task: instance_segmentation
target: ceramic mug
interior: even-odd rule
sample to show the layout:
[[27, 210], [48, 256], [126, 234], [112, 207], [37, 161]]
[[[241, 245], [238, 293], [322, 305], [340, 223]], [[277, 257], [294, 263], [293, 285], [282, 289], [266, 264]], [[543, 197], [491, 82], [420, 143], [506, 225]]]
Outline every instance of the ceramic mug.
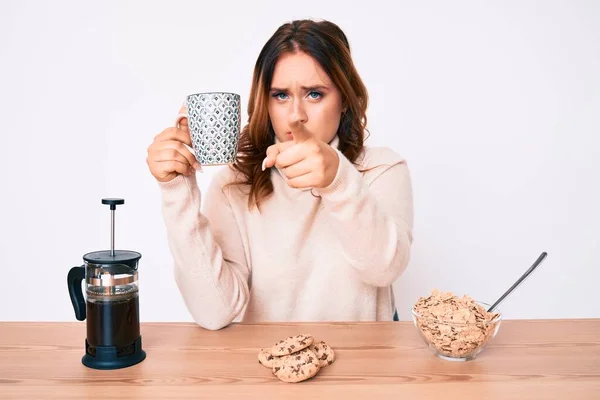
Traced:
[[187, 95], [185, 103], [187, 114], [179, 114], [176, 124], [184, 117], [188, 118], [189, 130], [194, 154], [198, 162], [202, 165], [222, 165], [234, 163], [237, 154], [241, 125], [241, 99], [239, 94], [227, 92], [205, 92]]

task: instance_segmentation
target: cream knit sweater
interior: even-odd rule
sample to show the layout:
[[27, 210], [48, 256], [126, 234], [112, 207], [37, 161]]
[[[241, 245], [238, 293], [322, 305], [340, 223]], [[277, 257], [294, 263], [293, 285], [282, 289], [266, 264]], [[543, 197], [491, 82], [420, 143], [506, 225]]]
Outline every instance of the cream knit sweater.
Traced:
[[395, 308], [392, 284], [406, 268], [409, 261], [413, 222], [413, 204], [410, 174], [405, 160], [389, 148], [366, 148], [357, 161], [360, 169], [370, 169], [362, 173], [337, 150], [338, 137], [329, 144], [338, 151], [340, 159], [338, 171], [332, 183], [323, 189], [295, 189], [289, 187], [279, 170], [272, 168], [271, 175], [274, 192], [261, 206], [261, 213], [256, 209], [248, 210], [246, 188], [239, 186], [222, 187], [235, 178], [235, 172], [226, 166], [216, 173], [206, 193], [200, 193], [195, 175], [188, 177], [181, 175], [166, 183], [159, 183], [162, 194], [162, 210], [169, 245], [174, 261], [174, 276], [187, 308], [198, 325], [211, 330], [221, 329], [232, 322], [291, 321], [368, 321], [391, 320]]

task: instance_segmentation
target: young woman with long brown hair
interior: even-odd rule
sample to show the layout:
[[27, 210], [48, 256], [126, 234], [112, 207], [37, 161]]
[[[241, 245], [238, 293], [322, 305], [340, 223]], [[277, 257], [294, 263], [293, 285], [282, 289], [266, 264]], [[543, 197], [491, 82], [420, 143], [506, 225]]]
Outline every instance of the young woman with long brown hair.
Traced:
[[395, 309], [392, 285], [409, 263], [413, 223], [413, 205], [410, 175], [405, 159], [386, 147], [371, 148], [364, 145], [367, 117], [368, 93], [352, 61], [348, 38], [337, 25], [328, 21], [299, 20], [282, 25], [265, 44], [256, 62], [248, 106], [248, 122], [241, 133], [236, 163], [219, 171], [202, 197], [196, 181], [196, 170], [201, 168], [184, 144], [191, 145], [184, 107], [174, 127], [167, 128], [155, 138], [148, 150], [147, 165], [161, 187], [163, 213], [169, 245], [175, 264], [175, 278], [188, 310], [199, 325], [208, 329], [219, 329], [234, 321], [364, 321], [391, 320]]

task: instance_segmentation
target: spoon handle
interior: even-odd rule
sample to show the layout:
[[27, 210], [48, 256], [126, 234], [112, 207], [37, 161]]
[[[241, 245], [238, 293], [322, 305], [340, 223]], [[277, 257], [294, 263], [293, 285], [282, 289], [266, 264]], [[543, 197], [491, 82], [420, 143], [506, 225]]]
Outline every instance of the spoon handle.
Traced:
[[516, 282], [488, 309], [488, 312], [492, 312], [504, 299], [507, 296], [518, 286], [537, 268], [546, 257], [548, 253], [543, 252], [538, 258], [535, 262]]

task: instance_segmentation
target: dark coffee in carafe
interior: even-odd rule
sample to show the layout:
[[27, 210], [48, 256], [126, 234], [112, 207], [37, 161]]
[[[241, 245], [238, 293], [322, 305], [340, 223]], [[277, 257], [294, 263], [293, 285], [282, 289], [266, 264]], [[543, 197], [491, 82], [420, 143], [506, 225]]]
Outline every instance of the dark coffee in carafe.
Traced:
[[87, 301], [87, 339], [90, 346], [115, 346], [119, 347], [131, 344], [140, 336], [139, 313], [139, 299], [137, 294], [126, 299], [115, 301]]

